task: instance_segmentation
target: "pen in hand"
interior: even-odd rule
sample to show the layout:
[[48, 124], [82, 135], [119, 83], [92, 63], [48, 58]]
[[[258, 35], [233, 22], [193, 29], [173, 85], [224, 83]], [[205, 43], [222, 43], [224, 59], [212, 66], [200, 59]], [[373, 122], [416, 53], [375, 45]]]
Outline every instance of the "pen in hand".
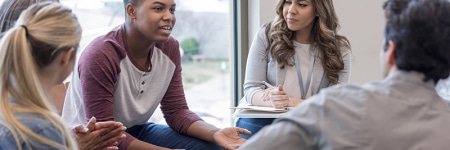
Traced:
[[279, 86], [276, 87], [272, 85], [265, 81], [262, 81], [263, 84], [269, 88], [275, 88], [279, 90], [280, 91], [281, 90]]
[[[269, 88], [278, 88], [276, 89], [280, 90], [278, 85], [278, 87], [276, 87], [272, 86], [272, 85], [265, 81], [263, 81], [261, 82]], [[289, 107], [282, 107], [284, 108], [280, 108], [285, 110], [288, 111], [289, 109]], [[264, 101], [266, 101], [265, 99]]]
[[275, 87], [271, 85], [265, 81], [261, 81], [261, 83], [265, 85], [267, 88], [265, 89], [262, 97], [263, 101], [269, 101], [270, 100], [269, 95], [270, 97], [270, 91], [267, 91], [268, 89], [273, 88]]
[[262, 81], [263, 84], [270, 88], [274, 88], [275, 87], [271, 85], [265, 81]]

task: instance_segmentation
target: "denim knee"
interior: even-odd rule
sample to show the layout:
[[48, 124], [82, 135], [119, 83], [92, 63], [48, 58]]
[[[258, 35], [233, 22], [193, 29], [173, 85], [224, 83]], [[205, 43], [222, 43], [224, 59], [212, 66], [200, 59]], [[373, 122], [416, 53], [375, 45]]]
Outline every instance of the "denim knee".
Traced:
[[252, 134], [250, 135], [245, 135], [241, 134], [240, 136], [243, 138], [248, 139], [253, 135], [255, 134], [261, 129], [265, 126], [270, 124], [273, 122], [274, 118], [239, 118], [236, 124], [237, 127], [243, 128], [248, 130], [252, 132]]
[[146, 123], [148, 124], [134, 126], [130, 128], [125, 131], [134, 137], [142, 141], [155, 145], [163, 147], [175, 149], [198, 150], [222, 150], [222, 148], [216, 144], [192, 137], [178, 133], [167, 125], [156, 124], [152, 123]]

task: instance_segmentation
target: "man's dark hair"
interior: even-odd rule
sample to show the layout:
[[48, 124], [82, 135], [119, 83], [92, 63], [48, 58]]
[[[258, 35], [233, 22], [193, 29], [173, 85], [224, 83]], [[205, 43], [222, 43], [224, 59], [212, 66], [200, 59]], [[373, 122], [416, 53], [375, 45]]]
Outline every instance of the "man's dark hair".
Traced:
[[37, 3], [49, 1], [55, 2], [59, 2], [59, 0], [4, 0], [0, 7], [0, 34], [1, 34], [5, 32], [12, 27], [13, 27], [16, 21], [19, 17], [22, 11], [26, 9], [30, 6]]
[[405, 71], [416, 71], [425, 74], [424, 82], [432, 79], [436, 84], [439, 79], [444, 79], [448, 77], [450, 73], [450, 0], [388, 0], [383, 7], [385, 11], [386, 22], [385, 29], [385, 38], [386, 40], [385, 47], [390, 39], [395, 43], [395, 61], [398, 68]]
[[125, 8], [129, 2], [130, 3], [135, 6], [137, 6], [141, 4], [143, 0], [123, 0], [124, 6]]

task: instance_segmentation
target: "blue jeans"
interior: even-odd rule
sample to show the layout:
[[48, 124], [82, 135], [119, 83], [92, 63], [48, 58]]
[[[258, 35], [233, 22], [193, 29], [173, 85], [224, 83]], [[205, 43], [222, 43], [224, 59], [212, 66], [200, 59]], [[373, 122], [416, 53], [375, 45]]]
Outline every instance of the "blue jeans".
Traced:
[[254, 135], [261, 129], [265, 126], [270, 124], [273, 122], [274, 118], [239, 118], [236, 124], [237, 127], [243, 128], [248, 130], [252, 132], [252, 134], [250, 135], [245, 135], [241, 134], [240, 136], [243, 138], [248, 139]]
[[146, 123], [148, 124], [134, 126], [126, 130], [127, 133], [140, 140], [155, 145], [168, 148], [175, 149], [198, 150], [222, 150], [222, 148], [216, 144], [211, 142], [204, 141], [196, 138], [181, 134], [177, 132], [168, 126], [159, 124], [151, 123]]

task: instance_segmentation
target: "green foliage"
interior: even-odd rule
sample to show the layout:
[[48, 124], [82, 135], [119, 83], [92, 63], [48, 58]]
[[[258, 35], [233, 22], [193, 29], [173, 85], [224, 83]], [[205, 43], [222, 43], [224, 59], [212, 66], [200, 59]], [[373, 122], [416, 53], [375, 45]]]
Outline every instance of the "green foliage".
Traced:
[[195, 55], [199, 53], [199, 48], [198, 43], [196, 39], [192, 37], [184, 39], [181, 43], [181, 47], [184, 51], [184, 55], [189, 56]]

